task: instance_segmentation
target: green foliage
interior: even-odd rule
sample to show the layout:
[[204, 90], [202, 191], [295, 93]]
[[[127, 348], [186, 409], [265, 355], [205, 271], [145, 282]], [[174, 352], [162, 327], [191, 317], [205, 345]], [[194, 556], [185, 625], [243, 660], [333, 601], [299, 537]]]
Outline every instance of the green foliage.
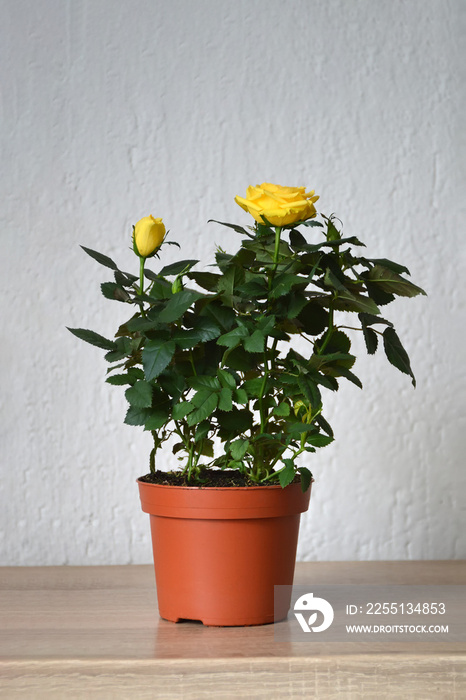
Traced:
[[[159, 272], [140, 266], [140, 277], [120, 270], [111, 258], [83, 246], [84, 251], [113, 275], [113, 279], [100, 285], [104, 298], [130, 305], [132, 312], [110, 340], [89, 329], [68, 329], [79, 338], [106, 351], [105, 358], [110, 365], [107, 383], [124, 387], [129, 406], [124, 422], [151, 432], [155, 442], [149, 463], [154, 470], [157, 452], [169, 438], [176, 438], [172, 451], [179, 456], [188, 479], [195, 484], [203, 466], [240, 469], [254, 482], [279, 483], [284, 487], [298, 476], [305, 491], [313, 478], [308, 468], [299, 466], [299, 456], [329, 445], [335, 436], [322, 411], [326, 391], [336, 391], [342, 378], [362, 388], [361, 380], [352, 372], [356, 358], [351, 352], [351, 339], [339, 322], [339, 312], [350, 312], [356, 319], [351, 328], [362, 332], [369, 355], [376, 353], [380, 335], [388, 362], [415, 381], [409, 358], [391, 322], [382, 317], [380, 308], [398, 297], [410, 297], [426, 293], [407, 279], [408, 268], [386, 259], [360, 257], [357, 250], [365, 245], [355, 236], [343, 237], [336, 217], [322, 217], [321, 222], [314, 219], [275, 229], [266, 222], [248, 228], [219, 222], [242, 237], [237, 252], [216, 251], [216, 271], [195, 271], [196, 259], [181, 260], [161, 268]], [[306, 339], [304, 356], [295, 351], [295, 337]]]

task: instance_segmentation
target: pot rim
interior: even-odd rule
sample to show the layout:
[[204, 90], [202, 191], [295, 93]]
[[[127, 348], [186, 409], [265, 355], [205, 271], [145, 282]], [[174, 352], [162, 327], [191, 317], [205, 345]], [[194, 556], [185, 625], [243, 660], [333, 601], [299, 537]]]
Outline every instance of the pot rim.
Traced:
[[[280, 484], [269, 484], [249, 486], [191, 486], [168, 484], [160, 484], [144, 481], [142, 477], [138, 477], [135, 483], [141, 483], [150, 487], [154, 487], [168, 489], [175, 489], [191, 491], [196, 490], [207, 491], [226, 491], [230, 492], [235, 491], [248, 491], [270, 489], [279, 489], [283, 491], [291, 486], [296, 485], [300, 486], [300, 482], [292, 482], [283, 488]], [[316, 481], [312, 478], [309, 486], [304, 493], [306, 493], [310, 489], [312, 484]]]

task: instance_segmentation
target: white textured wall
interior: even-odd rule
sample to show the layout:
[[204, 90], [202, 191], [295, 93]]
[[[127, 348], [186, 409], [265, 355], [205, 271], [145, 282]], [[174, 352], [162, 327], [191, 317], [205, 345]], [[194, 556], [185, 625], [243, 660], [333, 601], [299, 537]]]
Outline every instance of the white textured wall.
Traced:
[[351, 385], [328, 399], [327, 413], [334, 425], [338, 441], [308, 461], [316, 479], [309, 513], [302, 519], [301, 559], [356, 559], [455, 558], [466, 555], [461, 505], [464, 501], [465, 391], [464, 279], [465, 165], [464, 0], [131, 0], [1, 0], [1, 278], [3, 315], [1, 325], [1, 564], [89, 564], [150, 562], [148, 518], [140, 512], [135, 478], [146, 471], [150, 437], [123, 423], [125, 408], [122, 392], [103, 383], [106, 366], [101, 352], [71, 337], [64, 325], [90, 327], [106, 335], [126, 316], [125, 306], [105, 301], [98, 287], [106, 272], [79, 250], [80, 243], [112, 255], [125, 269], [136, 268], [128, 242], [132, 223], [149, 212], [163, 218], [183, 247], [183, 257], [209, 259], [217, 243], [231, 250], [237, 243], [231, 234], [205, 221], [210, 218], [249, 223], [232, 199], [250, 184], [266, 181], [311, 187], [321, 194], [320, 208], [345, 220], [345, 231], [365, 240], [373, 257], [390, 257], [408, 264], [414, 281], [427, 289], [430, 297], [399, 301], [388, 310], [411, 356], [418, 383], [417, 390], [381, 356], [361, 358], [356, 366], [365, 386], [364, 393]]

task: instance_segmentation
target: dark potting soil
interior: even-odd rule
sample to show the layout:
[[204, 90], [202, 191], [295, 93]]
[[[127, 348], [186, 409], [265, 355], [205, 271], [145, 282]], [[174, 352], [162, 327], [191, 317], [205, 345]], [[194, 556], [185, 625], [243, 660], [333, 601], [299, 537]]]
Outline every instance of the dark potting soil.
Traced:
[[[202, 481], [192, 482], [187, 482], [187, 475], [180, 472], [164, 472], [158, 470], [140, 477], [140, 480], [145, 482], [163, 485], [180, 486], [219, 487], [233, 487], [262, 486], [271, 485], [270, 481], [258, 484], [250, 480], [247, 475], [244, 475], [234, 470], [207, 469], [202, 472], [200, 479]], [[299, 475], [294, 481], [300, 481]]]

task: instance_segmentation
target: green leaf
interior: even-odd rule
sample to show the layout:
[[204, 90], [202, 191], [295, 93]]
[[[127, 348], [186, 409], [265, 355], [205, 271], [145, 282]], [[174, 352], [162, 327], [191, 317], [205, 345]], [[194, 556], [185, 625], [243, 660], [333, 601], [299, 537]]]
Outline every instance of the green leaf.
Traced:
[[235, 322], [235, 313], [232, 308], [225, 307], [219, 300], [208, 304], [202, 309], [202, 315], [208, 315], [225, 330], [227, 331], [231, 329]]
[[154, 299], [163, 300], [172, 298], [173, 294], [172, 289], [172, 284], [166, 280], [158, 277], [156, 274], [151, 271], [146, 269], [144, 273], [145, 277], [146, 277], [153, 282], [152, 287], [151, 285], [149, 296]]
[[301, 467], [297, 469], [300, 474], [301, 478], [301, 487], [303, 492], [306, 492], [310, 485], [311, 485], [312, 479], [312, 473], [305, 467]]
[[309, 335], [319, 335], [327, 328], [328, 322], [328, 312], [317, 303], [310, 301], [300, 312], [297, 317], [298, 321], [302, 324], [304, 332]]
[[320, 413], [315, 419], [315, 421], [319, 427], [331, 437], [333, 438], [334, 434], [332, 429], [330, 425], [324, 417]]
[[119, 270], [115, 270], [114, 275], [116, 283], [124, 287], [131, 287], [134, 282], [138, 280], [138, 277], [129, 273], [126, 273]]
[[197, 283], [201, 287], [209, 291], [215, 291], [217, 288], [218, 282], [221, 278], [221, 276], [217, 274], [209, 272], [198, 272], [188, 272], [187, 277]]
[[134, 384], [129, 374], [127, 373], [125, 374], [118, 374], [110, 376], [105, 380], [108, 384], [119, 386], [129, 384]]
[[260, 396], [262, 386], [263, 382], [263, 377], [257, 377], [252, 379], [247, 380], [243, 383], [242, 388], [247, 392], [248, 396], [255, 398]]
[[101, 283], [101, 289], [103, 296], [111, 300], [117, 300], [121, 302], [126, 302], [132, 298], [130, 296], [122, 286], [116, 283], [112, 282]]
[[285, 273], [275, 277], [270, 294], [272, 298], [277, 298], [286, 294], [296, 285], [306, 285], [307, 280], [303, 277], [289, 273]]
[[357, 386], [362, 389], [363, 386], [360, 380], [349, 368], [339, 365], [337, 369], [337, 376], [342, 376], [349, 380]]
[[361, 258], [361, 262], [367, 262], [372, 263], [376, 265], [380, 265], [383, 267], [393, 271], [399, 274], [404, 274], [402, 273], [410, 274], [408, 268], [404, 266], [394, 262], [387, 259], [371, 259]]
[[341, 239], [341, 235], [331, 219], [329, 218], [327, 221], [327, 240], [330, 241], [336, 241]]
[[234, 460], [241, 461], [247, 452], [249, 447], [249, 440], [245, 439], [238, 439], [230, 444], [230, 452]]
[[413, 297], [421, 294], [426, 295], [425, 291], [393, 271], [380, 265], [375, 265], [367, 275], [367, 279], [374, 284], [377, 284], [384, 291], [389, 294], [394, 294], [398, 296]]
[[203, 296], [202, 294], [191, 290], [184, 290], [173, 295], [168, 301], [164, 309], [160, 313], [158, 318], [159, 322], [167, 323], [171, 323], [179, 319], [187, 310], [192, 304]]
[[230, 349], [236, 347], [241, 341], [243, 339], [249, 335], [247, 328], [243, 326], [238, 326], [227, 333], [220, 336], [217, 340], [217, 344], [223, 346], [230, 348]]
[[263, 352], [264, 348], [265, 338], [263, 333], [259, 330], [255, 330], [251, 335], [244, 338], [243, 345], [244, 349], [248, 352], [252, 352], [254, 353], [259, 352]]
[[322, 401], [321, 395], [319, 390], [317, 384], [309, 378], [301, 374], [298, 378], [298, 384], [305, 397], [312, 407], [314, 409], [321, 405]]
[[149, 381], [159, 376], [162, 371], [168, 366], [175, 352], [176, 346], [173, 341], [167, 341], [160, 339], [155, 340], [148, 340], [142, 352], [142, 360], [146, 379]]
[[192, 426], [204, 420], [214, 412], [217, 407], [219, 397], [217, 393], [206, 390], [198, 391], [191, 401], [196, 407], [196, 409], [188, 415], [187, 421], [189, 426]]
[[242, 227], [238, 225], [222, 222], [215, 220], [209, 220], [208, 223], [218, 223], [218, 224], [229, 228], [243, 235], [243, 234], [253, 239], [255, 237]]
[[378, 338], [377, 334], [373, 329], [364, 325], [362, 326], [363, 334], [368, 354], [373, 354], [376, 352], [378, 345]]
[[80, 246], [87, 254], [95, 260], [102, 265], [115, 271], [119, 269], [116, 264], [112, 259], [105, 255], [84, 246]]
[[232, 374], [226, 370], [218, 368], [217, 375], [220, 381], [222, 386], [234, 390], [236, 387], [236, 381]]
[[379, 316], [375, 316], [367, 313], [360, 313], [359, 316], [362, 325], [366, 325], [383, 324], [388, 326], [393, 327], [393, 324], [389, 321]]
[[212, 457], [214, 456], [213, 441], [206, 438], [197, 443], [197, 447], [196, 451], [203, 456]]
[[146, 431], [152, 431], [157, 430], [164, 426], [169, 420], [169, 414], [168, 410], [164, 410], [156, 408], [151, 410], [145, 422], [144, 426]]
[[194, 410], [195, 406], [188, 401], [183, 401], [173, 406], [172, 414], [173, 420], [181, 420], [191, 412]]
[[219, 411], [217, 414], [217, 419], [222, 429], [233, 432], [237, 435], [251, 428], [253, 421], [253, 414], [247, 409], [238, 409], [234, 408], [232, 411], [228, 412]]
[[116, 342], [109, 340], [104, 337], [93, 331], [84, 329], [76, 328], [66, 328], [74, 335], [80, 339], [102, 349], [109, 350], [114, 350], [116, 347]]
[[282, 459], [283, 463], [285, 464], [285, 468], [279, 472], [279, 480], [280, 484], [283, 488], [290, 484], [294, 480], [295, 476], [295, 470], [293, 460], [289, 459]]
[[142, 408], [150, 407], [152, 403], [152, 393], [153, 389], [151, 385], [144, 380], [139, 380], [132, 386], [126, 390], [125, 394], [126, 398], [131, 405]]
[[272, 412], [275, 415], [281, 417], [285, 417], [290, 415], [290, 408], [289, 404], [285, 402], [281, 402], [278, 406], [275, 406]]
[[204, 375], [192, 377], [189, 381], [190, 386], [197, 391], [207, 390], [210, 391], [218, 391], [220, 388], [220, 384], [219, 380], [216, 376]]
[[333, 307], [338, 310], [369, 313], [374, 315], [380, 313], [377, 305], [373, 299], [357, 293], [352, 293], [347, 290], [338, 293], [338, 298], [331, 303]]
[[389, 327], [383, 332], [384, 348], [388, 361], [402, 372], [411, 376], [413, 386], [416, 386], [415, 378], [410, 365], [410, 361], [408, 355], [403, 347], [399, 338], [394, 329]]
[[192, 267], [200, 261], [196, 260], [190, 259], [188, 260], [182, 260], [163, 267], [159, 274], [161, 277], [174, 275], [178, 275], [185, 271], [188, 272], [190, 269]]
[[242, 388], [241, 388], [234, 391], [234, 397], [236, 402], [240, 404], [247, 404], [248, 402], [248, 396], [246, 391]]
[[311, 445], [315, 447], [323, 447], [327, 446], [333, 442], [334, 438], [330, 436], [321, 434], [317, 432], [316, 434], [306, 435], [306, 444]]
[[220, 392], [219, 396], [219, 400], [218, 407], [221, 411], [231, 411], [233, 407], [232, 398], [232, 390], [226, 387], [223, 387]]
[[198, 425], [196, 429], [194, 438], [195, 442], [198, 442], [206, 437], [210, 429], [210, 423], [208, 420], [204, 420]]
[[128, 425], [139, 426], [145, 425], [146, 420], [149, 418], [150, 413], [150, 409], [146, 408], [142, 408], [134, 406], [130, 406], [126, 414], [125, 418], [124, 423]]

